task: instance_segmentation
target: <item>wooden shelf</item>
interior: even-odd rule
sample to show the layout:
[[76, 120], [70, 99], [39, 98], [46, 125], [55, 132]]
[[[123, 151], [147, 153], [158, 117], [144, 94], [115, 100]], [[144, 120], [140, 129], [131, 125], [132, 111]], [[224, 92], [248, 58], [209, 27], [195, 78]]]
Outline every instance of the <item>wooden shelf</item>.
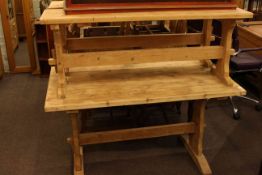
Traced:
[[53, 43], [52, 34], [48, 26], [39, 24], [39, 21], [35, 21], [35, 29], [36, 33], [35, 34], [36, 38], [36, 42], [38, 54], [38, 58], [41, 72], [42, 75], [46, 74], [48, 75], [50, 71], [50, 67], [48, 64], [48, 60], [51, 56], [51, 49], [54, 48]]
[[79, 23], [85, 23], [108, 22], [113, 22], [136, 21], [143, 21], [166, 20], [193, 20], [202, 19], [200, 20], [209, 19], [235, 19], [252, 18], [253, 14], [238, 8], [235, 10], [189, 10], [165, 11], [143, 12], [120, 13], [98, 14], [72, 15], [66, 15], [63, 8], [59, 9], [46, 9], [42, 15], [40, 19], [42, 24], [69, 24], [73, 21], [77, 21]]
[[70, 73], [67, 85], [65, 89], [67, 95], [66, 98], [60, 98], [57, 94], [57, 75], [54, 68], [51, 70], [47, 96], [46, 98], [45, 109], [47, 112], [54, 111], [62, 111], [116, 106], [143, 104], [189, 100], [205, 99], [246, 94], [245, 90], [235, 83], [232, 87], [225, 84], [219, 79], [211, 73], [210, 69], [203, 66], [201, 61], [179, 61], [170, 63], [170, 62], [154, 64], [150, 63], [149, 64], [133, 65], [129, 68], [122, 67], [100, 67], [86, 68], [81, 71], [80, 68], [74, 68], [70, 69]]
[[39, 43], [47, 43], [49, 42], [45, 39], [37, 39], [36, 42]]

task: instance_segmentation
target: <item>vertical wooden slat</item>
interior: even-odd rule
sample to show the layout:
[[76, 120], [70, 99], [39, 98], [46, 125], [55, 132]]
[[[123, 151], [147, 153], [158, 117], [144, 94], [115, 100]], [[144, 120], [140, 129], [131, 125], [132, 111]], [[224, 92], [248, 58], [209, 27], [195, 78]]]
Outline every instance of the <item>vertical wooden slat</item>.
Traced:
[[[202, 32], [203, 32], [203, 45], [206, 46], [210, 46], [212, 39], [213, 26], [212, 25], [213, 20], [204, 20]], [[212, 64], [211, 60], [204, 60], [205, 65], [208, 67], [212, 67], [213, 64]]]
[[232, 44], [232, 36], [234, 28], [236, 25], [236, 20], [222, 20], [222, 36], [221, 47], [222, 45], [224, 49], [223, 58], [217, 62], [216, 69], [216, 73], [218, 77], [222, 80], [228, 85], [232, 85], [233, 83], [230, 77], [229, 76], [229, 64], [232, 51], [231, 52]]
[[58, 25], [54, 25], [50, 27], [52, 28], [54, 34], [55, 46], [56, 55], [57, 63], [58, 82], [59, 87], [58, 88], [58, 96], [61, 98], [65, 98], [65, 70], [63, 64], [62, 58], [63, 48], [63, 35], [61, 31], [62, 30], [60, 26]]

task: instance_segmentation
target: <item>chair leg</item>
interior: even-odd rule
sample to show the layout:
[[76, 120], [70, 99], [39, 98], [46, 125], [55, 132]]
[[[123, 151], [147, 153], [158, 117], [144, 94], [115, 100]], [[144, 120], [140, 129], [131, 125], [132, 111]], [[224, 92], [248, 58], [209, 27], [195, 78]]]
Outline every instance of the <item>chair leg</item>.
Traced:
[[262, 109], [262, 102], [246, 96], [238, 96], [236, 97], [242, 98], [246, 100], [250, 101], [256, 104], [255, 106], [255, 110], [257, 111], [261, 111]]
[[230, 95], [229, 99], [231, 104], [233, 108], [233, 118], [236, 120], [240, 119], [240, 113], [238, 108], [235, 104], [232, 97]]
[[259, 101], [246, 96], [235, 96], [237, 97], [245, 99], [249, 101], [251, 101], [258, 105], [259, 104], [261, 103]]

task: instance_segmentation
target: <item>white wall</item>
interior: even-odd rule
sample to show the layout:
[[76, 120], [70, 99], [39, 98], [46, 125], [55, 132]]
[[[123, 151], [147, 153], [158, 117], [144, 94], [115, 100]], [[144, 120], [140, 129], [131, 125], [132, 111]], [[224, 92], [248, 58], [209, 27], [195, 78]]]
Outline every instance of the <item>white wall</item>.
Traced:
[[33, 4], [34, 12], [34, 16], [35, 14], [36, 19], [39, 19], [41, 15], [40, 8], [40, 1], [42, 1], [43, 4], [47, 4], [48, 5], [52, 0], [32, 0]]
[[0, 13], [0, 43], [2, 55], [2, 57], [4, 65], [5, 72], [8, 72], [9, 71], [9, 67], [7, 57], [7, 55], [5, 41], [3, 30], [1, 15]]
[[36, 19], [39, 19], [41, 11], [40, 13], [40, 0], [32, 0], [33, 3], [34, 15]]

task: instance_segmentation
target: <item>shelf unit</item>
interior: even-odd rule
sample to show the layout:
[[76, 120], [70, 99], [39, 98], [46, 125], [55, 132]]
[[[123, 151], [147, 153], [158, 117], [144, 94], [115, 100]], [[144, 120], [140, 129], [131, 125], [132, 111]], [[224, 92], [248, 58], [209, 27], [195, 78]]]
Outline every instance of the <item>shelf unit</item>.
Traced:
[[54, 47], [53, 41], [53, 37], [50, 29], [49, 26], [45, 25], [42, 25], [37, 22], [35, 22], [36, 43], [36, 47], [39, 64], [40, 69], [40, 73], [43, 75], [45, 75], [49, 74], [50, 70], [50, 66], [48, 64], [48, 59], [52, 57], [52, 50]]

